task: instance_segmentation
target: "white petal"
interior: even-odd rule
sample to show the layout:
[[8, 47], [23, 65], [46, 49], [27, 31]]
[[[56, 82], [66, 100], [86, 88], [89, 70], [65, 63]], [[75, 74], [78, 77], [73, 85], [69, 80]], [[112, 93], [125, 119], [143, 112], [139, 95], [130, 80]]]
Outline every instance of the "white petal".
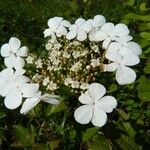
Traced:
[[117, 42], [111, 42], [108, 48], [108, 51], [114, 52], [115, 51], [116, 52], [117, 50], [118, 52], [121, 47], [121, 44]]
[[79, 27], [85, 23], [86, 23], [86, 20], [82, 18], [78, 18], [75, 22], [75, 24]]
[[95, 39], [96, 31], [93, 29], [89, 34], [89, 40], [92, 41], [99, 41]]
[[129, 30], [127, 26], [124, 24], [120, 23], [116, 25], [115, 26], [113, 32], [114, 35], [119, 36], [125, 36], [129, 34]]
[[92, 113], [93, 109], [93, 106], [91, 105], [85, 105], [81, 106], [75, 110], [74, 115], [76, 121], [82, 124], [87, 124], [91, 121], [92, 115], [93, 111]]
[[142, 53], [142, 49], [141, 48], [137, 43], [133, 42], [128, 42], [127, 47], [128, 45], [129, 49], [131, 49], [136, 55], [140, 55]]
[[111, 41], [111, 39], [109, 38], [107, 38], [103, 41], [102, 46], [103, 48], [107, 49]]
[[16, 56], [14, 67], [17, 71], [19, 68], [19, 70], [23, 68], [25, 64], [24, 58], [23, 60], [19, 55], [17, 58]]
[[115, 52], [114, 50], [114, 53], [112, 49], [111, 51], [106, 52], [105, 57], [109, 60], [115, 62], [119, 62], [120, 59], [121, 61], [121, 54], [119, 52]]
[[20, 106], [20, 105], [22, 101], [22, 96], [20, 91], [16, 88], [17, 89], [12, 90], [6, 97], [4, 100], [4, 103], [7, 108], [11, 109], [15, 109]]
[[125, 35], [127, 36], [115, 37], [115, 39], [114, 40], [120, 43], [124, 43], [123, 44], [128, 42], [134, 38], [129, 35]]
[[11, 68], [7, 68], [5, 69], [0, 72], [1, 79], [2, 78], [4, 80], [12, 80], [14, 76], [14, 70]]
[[29, 98], [25, 100], [20, 111], [20, 113], [25, 115], [26, 114], [32, 109], [40, 102], [40, 98], [36, 97], [32, 97], [34, 98]]
[[134, 82], [136, 78], [136, 74], [135, 71], [130, 68], [125, 66], [122, 66], [118, 68], [116, 72], [116, 81], [121, 85], [129, 84]]
[[25, 70], [21, 68], [21, 69], [16, 70], [14, 74], [15, 77], [22, 75], [25, 73]]
[[83, 104], [92, 104], [93, 102], [93, 101], [88, 93], [86, 92], [87, 93], [82, 93], [79, 97], [79, 101]]
[[60, 23], [63, 18], [61, 17], [55, 17], [48, 20], [48, 25], [51, 30], [55, 32]]
[[106, 23], [101, 27], [101, 31], [107, 34], [111, 34], [112, 33], [114, 28], [114, 24], [112, 23]]
[[62, 20], [60, 24], [60, 25], [68, 28], [72, 25], [71, 24], [70, 22], [66, 20]]
[[16, 86], [16, 85], [15, 81], [11, 80], [12, 81], [6, 81], [2, 88], [0, 90], [0, 95], [4, 97], [12, 91]]
[[94, 126], [101, 127], [104, 125], [105, 125], [105, 124], [107, 120], [107, 116], [105, 112], [101, 109], [96, 106], [94, 106], [94, 110], [92, 119], [92, 123]]
[[27, 57], [28, 55], [28, 48], [25, 46], [24, 46], [20, 48], [16, 53], [18, 56], [23, 57]]
[[82, 30], [78, 30], [77, 36], [77, 40], [82, 41], [86, 40], [87, 36], [86, 32]]
[[37, 92], [39, 88], [39, 84], [26, 83], [21, 85], [20, 84], [19, 88], [22, 93], [23, 93], [23, 97], [33, 97], [36, 92], [37, 94]]
[[106, 92], [106, 91], [105, 87], [101, 84], [97, 83], [94, 83], [90, 84], [90, 85], [88, 90], [90, 95], [94, 102], [98, 101]]
[[7, 66], [5, 67], [12, 68], [13, 68], [15, 64], [16, 58], [14, 54], [11, 54], [10, 56], [4, 59], [4, 64]]
[[139, 63], [140, 61], [139, 57], [135, 54], [133, 53], [128, 53], [127, 55], [123, 56], [122, 61], [123, 61], [125, 65], [129, 66], [133, 66]]
[[67, 39], [70, 40], [75, 38], [77, 33], [76, 34], [76, 30], [72, 30], [69, 32], [68, 33], [66, 36]]
[[17, 76], [15, 80], [16, 80], [17, 85], [20, 86], [22, 84], [27, 83], [31, 81], [30, 78], [27, 77], [23, 75], [19, 75], [21, 76]]
[[47, 29], [45, 29], [44, 33], [43, 31], [44, 37], [47, 37], [54, 34], [54, 32], [49, 28]]
[[21, 44], [20, 40], [17, 38], [16, 37], [12, 37], [11, 39], [10, 37], [9, 43], [10, 47], [11, 47], [13, 52], [16, 53], [19, 48], [20, 48]]
[[107, 38], [106, 34], [100, 30], [96, 32], [95, 36], [95, 40], [98, 41], [102, 41], [106, 38]]
[[41, 100], [47, 103], [53, 104], [56, 105], [57, 105], [61, 102], [57, 99], [59, 99], [59, 96], [58, 95], [44, 94], [45, 95], [41, 96]]
[[70, 30], [77, 30], [78, 26], [77, 28], [77, 25], [74, 24], [70, 26], [69, 29]]
[[105, 64], [103, 68], [104, 71], [112, 72], [116, 71], [117, 67], [118, 69], [118, 64], [116, 63], [112, 63], [108, 64]]
[[94, 27], [98, 26], [96, 27], [104, 25], [106, 22], [106, 20], [104, 16], [100, 15], [96, 15], [94, 18], [94, 21], [96, 26]]
[[65, 27], [61, 26], [60, 25], [57, 29], [56, 34], [59, 38], [60, 37], [63, 35], [66, 35], [67, 33], [67, 29]]
[[113, 111], [113, 109], [117, 107], [117, 101], [114, 97], [110, 96], [105, 96], [103, 97], [98, 101], [97, 106], [101, 109], [105, 111], [107, 113], [109, 113]]
[[4, 57], [8, 57], [9, 56], [11, 52], [11, 48], [9, 44], [3, 44], [1, 48], [1, 56]]
[[48, 98], [50, 99], [46, 98], [46, 99], [43, 99], [41, 100], [47, 103], [54, 104], [52, 105], [57, 105], [61, 102], [59, 100], [52, 98]]
[[[1, 90], [3, 86], [4, 86], [6, 81], [4, 80], [0, 77], [0, 90]], [[0, 93], [1, 95], [1, 91]]]
[[85, 31], [87, 33], [88, 33], [92, 30], [92, 26], [91, 25], [89, 22], [86, 22], [85, 24], [81, 26], [81, 29]]

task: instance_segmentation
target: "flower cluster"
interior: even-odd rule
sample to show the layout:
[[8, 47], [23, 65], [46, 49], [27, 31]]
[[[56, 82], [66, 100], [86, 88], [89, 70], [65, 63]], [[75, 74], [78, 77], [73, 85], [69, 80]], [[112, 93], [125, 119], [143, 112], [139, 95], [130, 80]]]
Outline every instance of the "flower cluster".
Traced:
[[[20, 47], [21, 43], [19, 39], [13, 37], [9, 41], [9, 43], [4, 44], [1, 48], [1, 54], [4, 58], [4, 62], [7, 68], [0, 72], [0, 95], [5, 97], [4, 103], [7, 108], [14, 109], [20, 106], [22, 102], [22, 98], [26, 98], [25, 99], [20, 112], [26, 114], [42, 100], [42, 101], [53, 104], [59, 104], [58, 99], [60, 97], [54, 94], [59, 94], [59, 89], [61, 90], [62, 85], [71, 89], [71, 92], [81, 94], [78, 99], [83, 105], [75, 110], [74, 115], [76, 121], [82, 124], [86, 124], [91, 121], [93, 125], [101, 127], [106, 123], [107, 119], [106, 113], [112, 112], [117, 106], [117, 100], [111, 96], [105, 96], [106, 90], [104, 86], [99, 83], [94, 83], [99, 73], [116, 71], [116, 81], [121, 85], [133, 83], [136, 78], [136, 72], [128, 66], [134, 66], [140, 62], [139, 56], [142, 51], [139, 45], [132, 41], [132, 37], [130, 36], [128, 27], [124, 24], [120, 23], [116, 25], [106, 21], [105, 17], [101, 15], [97, 15], [92, 19], [86, 20], [82, 18], [78, 18], [73, 25], [61, 17], [56, 17], [48, 19], [48, 28], [43, 32], [47, 42], [45, 46], [47, 50], [44, 50], [44, 57], [38, 56], [31, 54], [28, 55], [28, 48], [24, 46]], [[23, 58], [26, 58], [27, 65], [34, 65], [36, 73], [29, 78], [23, 74], [26, 72], [23, 69], [25, 62]], [[40, 87], [42, 87], [42, 91], [44, 91], [44, 95], [41, 94]]]
[[46, 102], [54, 104], [59, 104], [58, 97], [59, 96], [47, 94], [41, 95], [41, 93], [39, 89], [39, 84], [35, 83], [31, 83], [31, 82], [30, 78], [24, 75], [25, 71], [23, 68], [24, 64], [25, 66], [25, 60], [21, 57], [26, 57], [28, 54], [28, 47], [24, 46], [20, 48], [21, 43], [19, 39], [12, 37], [9, 41], [9, 43], [4, 44], [1, 48], [1, 54], [4, 58], [4, 62], [7, 68], [1, 71], [0, 74], [0, 96], [5, 97], [4, 102], [5, 106], [10, 109], [15, 109], [21, 105], [23, 97], [24, 98], [25, 98], [24, 102], [20, 111], [20, 113], [25, 114], [27, 113], [36, 105], [42, 100]]

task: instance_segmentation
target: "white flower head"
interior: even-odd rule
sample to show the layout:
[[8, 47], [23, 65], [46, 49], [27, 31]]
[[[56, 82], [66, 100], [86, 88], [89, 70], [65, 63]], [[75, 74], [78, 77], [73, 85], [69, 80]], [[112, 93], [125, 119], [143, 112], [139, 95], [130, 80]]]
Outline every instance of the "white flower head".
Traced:
[[21, 57], [27, 57], [28, 55], [28, 48], [25, 46], [21, 47], [21, 43], [19, 39], [15, 37], [11, 37], [8, 43], [2, 45], [1, 49], [1, 53], [2, 57], [6, 58], [4, 60], [5, 65], [8, 67], [18, 69], [24, 68], [23, 67], [25, 64], [24, 59]]
[[1, 87], [0, 91], [0, 95], [4, 97], [5, 97], [4, 102], [5, 106], [10, 109], [14, 109], [20, 106], [23, 97], [28, 98], [26, 97], [31, 97], [36, 93], [39, 88], [39, 85], [37, 84], [27, 83], [30, 82], [30, 79], [22, 74], [25, 72], [21, 71], [23, 70], [14, 72], [15, 71], [11, 68], [7, 68], [0, 72], [0, 81], [4, 81], [0, 83], [0, 87]]
[[82, 124], [87, 124], [91, 121], [94, 126], [96, 126], [100, 127], [104, 125], [105, 125], [106, 121], [107, 121], [107, 117], [106, 113], [109, 113], [113, 111], [113, 109], [117, 107], [117, 102], [115, 98], [111, 96], [104, 96], [104, 95], [106, 92], [106, 90], [104, 86], [98, 83], [92, 83], [91, 85], [90, 83], [89, 89], [79, 97], [79, 101], [84, 105], [81, 106], [75, 110], [74, 115], [76, 121]]
[[60, 96], [47, 94], [41, 95], [41, 93], [39, 90], [33, 97], [29, 98], [27, 98], [24, 102], [20, 111], [20, 113], [25, 115], [38, 104], [41, 100], [48, 103], [56, 105], [60, 104], [59, 103], [58, 97], [59, 99], [59, 97]]
[[54, 18], [50, 18], [48, 21], [48, 26], [50, 27], [43, 32], [44, 33], [44, 37], [51, 36], [57, 35], [55, 36], [60, 37], [63, 35], [66, 35], [67, 33], [67, 29], [65, 29], [71, 26], [69, 25], [71, 25], [69, 21], [65, 20], [64, 21], [62, 17], [52, 17]]
[[87, 39], [87, 35], [92, 29], [92, 27], [90, 23], [84, 19], [82, 18], [78, 18], [75, 22], [75, 24], [71, 25], [69, 29], [70, 30], [66, 36], [67, 39], [70, 40], [75, 38], [76, 37], [78, 41], [83, 41]]

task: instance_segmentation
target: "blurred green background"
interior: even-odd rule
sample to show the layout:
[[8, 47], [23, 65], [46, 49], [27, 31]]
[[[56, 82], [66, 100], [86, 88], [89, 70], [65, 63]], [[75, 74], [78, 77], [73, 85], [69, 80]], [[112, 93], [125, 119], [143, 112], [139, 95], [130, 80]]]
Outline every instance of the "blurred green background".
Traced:
[[[73, 107], [70, 102], [63, 102], [60, 107], [52, 108], [49, 106], [40, 105], [35, 109], [36, 113], [32, 112], [26, 116], [19, 115], [19, 110], [10, 111], [5, 108], [3, 102], [3, 98], [1, 98], [0, 109], [0, 149], [5, 150], [13, 149], [16, 150], [21, 149], [30, 150], [56, 150], [83, 150], [112, 150], [150, 150], [150, 1], [148, 0], [6, 0], [0, 0], [0, 46], [8, 41], [12, 36], [16, 36], [21, 40], [23, 44], [29, 47], [30, 52], [39, 53], [44, 49], [45, 41], [43, 37], [43, 32], [46, 27], [47, 29], [47, 20], [52, 17], [57, 16], [61, 16], [72, 22], [80, 17], [87, 19], [92, 18], [98, 14], [104, 15], [108, 22], [118, 23], [121, 22], [127, 24], [135, 41], [141, 45], [143, 52], [141, 56], [141, 63], [134, 68], [137, 74], [137, 79], [135, 83], [127, 86], [118, 86], [115, 82], [110, 85], [108, 80], [107, 86], [108, 92], [115, 96], [119, 103], [118, 108], [112, 116], [110, 116], [114, 121], [110, 122], [102, 128], [94, 128], [90, 125], [82, 126], [76, 123], [73, 118]], [[0, 68], [4, 69], [3, 59], [4, 58], [0, 57]]]

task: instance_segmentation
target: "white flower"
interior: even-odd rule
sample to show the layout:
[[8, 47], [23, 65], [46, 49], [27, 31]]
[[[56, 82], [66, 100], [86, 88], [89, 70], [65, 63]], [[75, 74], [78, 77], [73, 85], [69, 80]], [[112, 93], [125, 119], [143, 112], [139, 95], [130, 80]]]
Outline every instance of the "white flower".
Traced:
[[82, 63], [80, 62], [76, 62], [71, 68], [70, 70], [74, 72], [76, 72], [80, 70], [82, 66]]
[[74, 88], [79, 88], [79, 82], [77, 81], [72, 81], [71, 83], [71, 87]]
[[87, 36], [87, 35], [92, 29], [92, 28], [89, 22], [88, 23], [85, 19], [81, 18], [78, 18], [75, 22], [75, 24], [71, 25], [69, 29], [70, 31], [67, 33], [66, 38], [69, 40], [74, 39], [76, 37], [78, 41], [82, 41], [86, 40]]
[[72, 78], [67, 78], [64, 80], [64, 84], [67, 86], [72, 83]]
[[32, 56], [28, 56], [26, 59], [26, 62], [29, 64], [33, 64], [34, 62], [34, 58]]
[[42, 59], [39, 58], [35, 63], [36, 64], [36, 68], [42, 68], [42, 64], [43, 65]]
[[93, 66], [93, 68], [94, 68], [100, 65], [100, 61], [98, 57], [97, 59], [92, 59], [91, 62], [91, 66]]
[[20, 113], [25, 115], [26, 114], [38, 104], [41, 100], [48, 103], [56, 105], [59, 104], [59, 101], [57, 100], [59, 97], [60, 96], [47, 94], [41, 95], [41, 92], [40, 91], [36, 93], [35, 94], [33, 97], [29, 98], [27, 98], [24, 102], [22, 107], [20, 111]]
[[19, 39], [15, 37], [11, 37], [8, 43], [2, 45], [1, 49], [1, 53], [2, 57], [6, 58], [4, 60], [5, 65], [8, 67], [12, 68], [14, 67], [15, 69], [19, 69], [23, 68], [23, 67], [25, 64], [24, 59], [21, 57], [26, 57], [28, 54], [28, 48], [26, 46], [20, 47], [21, 45], [21, 43]]
[[59, 89], [58, 88], [57, 84], [52, 81], [51, 80], [47, 87], [47, 89], [51, 90], [52, 91], [57, 90], [55, 89]]
[[80, 89], [85, 90], [89, 88], [89, 84], [85, 83], [81, 83], [80, 88]]
[[112, 51], [108, 51], [106, 54], [106, 58], [110, 60], [111, 61], [113, 62], [107, 65], [104, 65], [104, 71], [109, 71], [111, 72], [116, 71], [116, 80], [119, 84], [123, 85], [125, 84], [129, 84], [134, 82], [136, 78], [136, 73], [130, 68], [127, 66], [133, 66], [139, 63], [140, 62], [139, 57], [135, 54], [131, 52], [124, 55], [122, 55], [116, 50], [117, 51], [113, 50]]
[[99, 28], [100, 30], [100, 27], [106, 23], [106, 20], [104, 16], [100, 15], [96, 15], [95, 17], [94, 15], [94, 19], [90, 19], [88, 20], [90, 23], [92, 27], [92, 29], [90, 33], [89, 34], [89, 40], [91, 41], [95, 41], [95, 35], [98, 30]]
[[65, 35], [67, 34], [67, 30], [66, 27], [70, 27], [70, 25], [71, 25], [69, 21], [65, 20], [64, 21], [62, 17], [53, 17], [55, 18], [50, 18], [48, 21], [48, 26], [50, 27], [43, 32], [44, 33], [44, 37], [50, 36], [54, 36], [56, 34], [57, 37], [62, 37], [60, 36]]
[[66, 58], [70, 58], [72, 56], [66, 51], [63, 52], [63, 57]]
[[106, 92], [106, 90], [104, 86], [98, 83], [92, 83], [91, 85], [90, 83], [89, 89], [79, 97], [79, 101], [84, 105], [81, 106], [75, 110], [74, 115], [76, 121], [82, 124], [87, 124], [91, 121], [94, 126], [98, 126], [99, 127], [103, 126], [106, 122], [107, 121], [107, 117], [106, 113], [108, 113], [112, 112], [115, 107], [116, 109], [117, 103], [117, 102], [115, 98], [111, 96], [104, 96], [104, 95]]
[[45, 77], [47, 78], [44, 78], [43, 83], [44, 87], [45, 86], [50, 82], [49, 77]]
[[14, 109], [20, 106], [23, 97], [32, 97], [34, 93], [38, 91], [39, 86], [38, 84], [34, 84], [28, 83], [26, 82], [30, 82], [30, 79], [27, 77], [23, 75], [24, 71], [19, 71], [19, 70], [15, 72], [14, 71], [12, 68], [7, 68], [0, 72], [0, 81], [2, 81], [0, 87], [1, 87], [0, 91], [0, 95], [4, 97], [5, 97], [4, 102], [5, 106], [10, 109]]
[[95, 36], [95, 40], [98, 41], [103, 41], [103, 45], [102, 43], [103, 48], [107, 48], [111, 41], [116, 40], [121, 37], [123, 36], [127, 36], [129, 34], [129, 30], [127, 26], [124, 24], [120, 23], [114, 26], [114, 24], [112, 23], [107, 23], [103, 25], [99, 31], [98, 30]]

